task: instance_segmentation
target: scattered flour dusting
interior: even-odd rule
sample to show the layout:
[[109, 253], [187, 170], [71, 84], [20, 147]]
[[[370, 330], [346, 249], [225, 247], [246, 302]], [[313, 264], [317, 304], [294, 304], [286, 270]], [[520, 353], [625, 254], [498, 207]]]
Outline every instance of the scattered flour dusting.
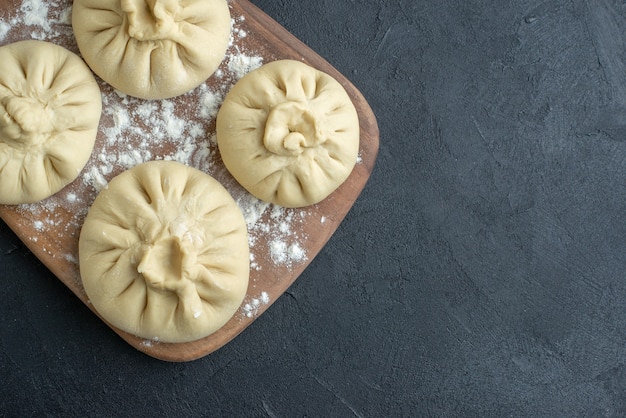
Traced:
[[288, 257], [287, 252], [287, 244], [283, 241], [276, 240], [269, 243], [269, 247], [271, 259], [275, 262], [279, 264], [285, 263]]
[[19, 9], [20, 15], [12, 18], [9, 23], [12, 29], [22, 32], [30, 31], [30, 38], [40, 40], [57, 41], [62, 37], [70, 40], [73, 35], [71, 25], [71, 5], [66, 2], [38, 0], [23, 0]]
[[251, 195], [252, 194], [244, 193], [238, 200], [237, 198], [237, 203], [241, 210], [244, 216], [248, 229], [254, 228], [257, 223], [262, 216], [271, 204], [262, 201]]
[[259, 266], [256, 260], [256, 256], [251, 251], [250, 256], [250, 268], [253, 270], [258, 270], [259, 268]]
[[291, 245], [288, 249], [288, 254], [289, 258], [291, 261], [300, 262], [306, 259], [306, 253], [304, 249], [300, 247], [300, 244], [296, 242]]
[[262, 66], [263, 62], [262, 57], [254, 56], [248, 56], [242, 53], [236, 54], [229, 54], [227, 59], [228, 63], [228, 69], [232, 72], [236, 79], [239, 79], [246, 75], [249, 72]]
[[155, 337], [151, 339], [144, 339], [141, 343], [142, 346], [147, 347], [152, 347], [155, 345], [161, 344], [158, 337]]
[[49, 11], [49, 7], [47, 3], [42, 0], [24, 0], [21, 5], [20, 10], [23, 14], [23, 20], [26, 25], [33, 26], [39, 26], [43, 31], [49, 32], [51, 28], [49, 18], [48, 20]]
[[[141, 163], [156, 159], [171, 160], [195, 167], [205, 172], [211, 173], [213, 152], [207, 139], [208, 133], [208, 119], [199, 119], [186, 108], [179, 107], [174, 99], [155, 101], [146, 101], [117, 93], [103, 95], [103, 115], [110, 116], [101, 122], [101, 130], [104, 134], [105, 138], [101, 147], [84, 172], [83, 180], [96, 191], [100, 191], [112, 177]], [[207, 94], [209, 87], [205, 85], [197, 90]]]
[[62, 25], [67, 25], [71, 26], [72, 22], [71, 20], [72, 18], [72, 8], [71, 6], [61, 10], [59, 14], [59, 18], [58, 18], [57, 22]]
[[[257, 260], [261, 259], [273, 261], [274, 266], [290, 268], [294, 265], [309, 260], [302, 244], [308, 237], [301, 232], [301, 226], [306, 222], [310, 216], [306, 209], [288, 209], [262, 201], [246, 192], [239, 192], [235, 189], [231, 191], [243, 215], [249, 231], [248, 238], [250, 250], [250, 266], [253, 271], [262, 271], [262, 266]], [[259, 245], [260, 241], [264, 245]]]
[[83, 181], [90, 186], [97, 192], [98, 192], [105, 188], [108, 184], [108, 182], [105, 177], [104, 177], [96, 166], [91, 166], [84, 172], [83, 177]]
[[251, 318], [257, 315], [262, 307], [270, 303], [270, 298], [267, 292], [262, 292], [259, 297], [250, 299], [249, 302], [245, 303], [242, 308], [242, 312], [245, 317]]
[[306, 251], [296, 242], [289, 244], [285, 241], [279, 239], [275, 239], [269, 243], [270, 257], [277, 264], [290, 264], [300, 262], [306, 260]]
[[[255, 198], [247, 197], [248, 202], [243, 205], [239, 202], [250, 231], [249, 238], [250, 252], [255, 255], [251, 260], [251, 268], [255, 270], [261, 270], [261, 266], [256, 261], [256, 252], [263, 251], [260, 255], [263, 259], [269, 259], [277, 266], [284, 266], [289, 268], [296, 264], [304, 262], [309, 259], [302, 244], [308, 237], [301, 232], [301, 225], [308, 221], [309, 215], [304, 209], [298, 210], [288, 209], [258, 201], [257, 205], [253, 204]], [[258, 239], [262, 236], [267, 240], [267, 245], [257, 246]]]
[[220, 92], [216, 92], [209, 90], [205, 83], [200, 88], [200, 101], [199, 116], [203, 118], [215, 118], [217, 115], [220, 106], [223, 100], [223, 96]]
[[7, 23], [3, 21], [0, 21], [0, 41], [4, 40], [4, 39], [11, 28], [10, 24]]

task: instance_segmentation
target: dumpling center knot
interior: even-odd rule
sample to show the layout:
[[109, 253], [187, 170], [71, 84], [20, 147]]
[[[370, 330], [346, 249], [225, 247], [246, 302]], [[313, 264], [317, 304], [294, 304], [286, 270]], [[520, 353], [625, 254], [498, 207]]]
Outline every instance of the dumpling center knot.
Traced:
[[34, 146], [37, 146], [46, 141], [54, 129], [52, 121], [51, 112], [46, 106], [36, 99], [24, 97], [11, 96], [0, 99], [0, 132], [3, 140], [17, 148], [24, 149]]
[[166, 236], [158, 239], [152, 244], [145, 247], [137, 271], [142, 274], [148, 286], [155, 289], [173, 292], [179, 294], [183, 294], [189, 291], [189, 286], [194, 287], [193, 282], [189, 278], [189, 268], [192, 263], [194, 255], [187, 243], [176, 236]]
[[126, 15], [128, 22], [128, 35], [131, 37], [140, 41], [151, 41], [167, 39], [171, 39], [178, 31], [178, 25], [177, 20], [181, 7], [178, 0], [122, 0], [121, 5], [122, 9]]
[[306, 102], [296, 102], [288, 101], [275, 106], [270, 112], [267, 118], [264, 136], [264, 146], [274, 154], [295, 156], [301, 154], [305, 149], [315, 147], [323, 142], [323, 136], [318, 118]]

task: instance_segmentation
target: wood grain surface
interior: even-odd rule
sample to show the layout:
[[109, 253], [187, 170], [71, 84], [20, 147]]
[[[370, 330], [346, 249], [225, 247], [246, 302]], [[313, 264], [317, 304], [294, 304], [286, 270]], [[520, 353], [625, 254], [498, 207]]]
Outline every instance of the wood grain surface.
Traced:
[[[305, 220], [296, 224], [306, 255], [306, 261], [286, 264], [275, 263], [269, 255], [271, 231], [260, 232], [255, 236], [256, 266], [251, 272], [248, 293], [243, 305], [258, 301], [262, 292], [267, 303], [256, 303], [253, 314], [242, 308], [225, 326], [215, 333], [201, 340], [182, 344], [172, 344], [150, 341], [131, 335], [111, 326], [115, 332], [132, 346], [150, 356], [163, 360], [177, 362], [198, 359], [218, 349], [238, 335], [266, 310], [298, 277], [320, 251], [338, 227], [363, 189], [374, 167], [379, 145], [379, 133], [376, 119], [366, 100], [353, 84], [314, 51], [305, 45], [255, 6], [245, 0], [231, 0], [230, 4], [232, 16], [245, 36], [239, 37], [229, 51], [249, 51], [263, 57], [263, 63], [279, 59], [293, 59], [302, 61], [335, 77], [345, 88], [357, 109], [360, 120], [360, 160], [346, 182], [330, 196], [319, 204], [289, 212], [293, 216]], [[0, 206], [0, 216], [33, 253], [82, 301], [93, 311], [81, 283], [78, 265], [78, 240], [81, 222], [97, 193], [82, 182], [80, 178], [47, 200], [30, 205]], [[48, 40], [62, 45], [77, 53], [77, 49], [68, 27], [65, 35], [61, 33]], [[7, 15], [19, 15], [18, 4], [13, 1], [0, 1], [0, 9]], [[3, 40], [3, 44], [33, 37], [26, 28], [16, 36], [14, 31]], [[175, 98], [176, 106], [189, 107], [197, 106], [188, 95]], [[94, 151], [94, 155], [102, 152], [105, 139], [101, 128]], [[102, 114], [101, 127], [110, 122], [110, 116]], [[265, 211], [259, 222], [269, 221], [270, 211]], [[71, 195], [72, 205], [57, 203]], [[231, 179], [226, 179], [226, 187], [236, 187]], [[211, 78], [206, 83], [210, 87], [218, 82]], [[214, 120], [205, 122], [209, 128], [214, 129]], [[175, 144], [164, 144], [164, 150], [174, 148]], [[155, 160], [163, 150], [157, 150], [153, 156]], [[110, 88], [99, 80], [103, 89]], [[221, 163], [217, 155], [217, 164]], [[114, 170], [110, 176], [117, 174]]]

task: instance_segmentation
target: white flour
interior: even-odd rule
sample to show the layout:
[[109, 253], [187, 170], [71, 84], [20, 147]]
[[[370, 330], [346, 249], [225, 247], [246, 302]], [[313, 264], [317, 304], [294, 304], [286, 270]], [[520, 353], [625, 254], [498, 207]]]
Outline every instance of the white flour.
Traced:
[[248, 56], [242, 53], [237, 49], [237, 54], [229, 54], [227, 58], [228, 66], [229, 71], [234, 75], [237, 80], [241, 78], [249, 72], [255, 69], [260, 67], [262, 64], [262, 57], [254, 56]]
[[0, 20], [0, 41], [4, 40], [4, 39], [8, 33], [11, 28], [11, 25], [5, 22]]
[[250, 318], [256, 316], [261, 308], [265, 305], [269, 304], [270, 300], [269, 295], [265, 292], [261, 292], [260, 297], [250, 299], [249, 302], [245, 303], [242, 308], [242, 312], [246, 317]]
[[44, 31], [48, 33], [51, 29], [49, 17], [49, 5], [45, 2], [41, 0], [24, 0], [20, 8], [23, 17], [23, 21], [26, 25], [33, 26], [39, 26]]
[[67, 6], [58, 1], [32, 0], [23, 0], [19, 9], [20, 15], [12, 17], [8, 22], [12, 29], [16, 29], [22, 32], [30, 31], [30, 38], [33, 39], [54, 41], [63, 36], [68, 37], [72, 37], [71, 18], [71, 5]]

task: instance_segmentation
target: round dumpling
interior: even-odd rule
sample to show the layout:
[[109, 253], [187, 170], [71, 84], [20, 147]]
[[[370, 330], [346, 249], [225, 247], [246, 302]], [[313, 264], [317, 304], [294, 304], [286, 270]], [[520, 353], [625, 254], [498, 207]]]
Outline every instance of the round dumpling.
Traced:
[[48, 42], [30, 40], [18, 42], [0, 47], [0, 203], [7, 204], [33, 203], [53, 195], [76, 178], [87, 163], [94, 146], [102, 108], [102, 100], [98, 85], [92, 73], [87, 66], [77, 55], [62, 47]]
[[216, 70], [224, 58], [230, 36], [231, 24], [229, 7], [226, 0], [75, 0], [73, 4], [72, 25], [79, 49], [88, 65], [105, 81], [122, 92], [136, 97], [148, 99], [161, 99], [181, 95], [201, 84]]
[[152, 161], [137, 166], [118, 175], [98, 194], [87, 215], [79, 239], [79, 264], [84, 288], [95, 310], [108, 322], [118, 328], [139, 337], [167, 342], [189, 342], [208, 336], [223, 326], [236, 312], [246, 294], [249, 277], [249, 249], [246, 225], [241, 211], [229, 193], [214, 179], [201, 171], [173, 161]]
[[217, 117], [217, 140], [222, 159], [227, 169], [242, 186], [259, 199], [287, 207], [302, 207], [317, 203], [324, 199], [343, 183], [352, 171], [357, 161], [359, 145], [359, 122], [356, 110], [346, 91], [334, 78], [303, 63], [291, 60], [282, 60], [269, 63], [249, 73], [237, 82], [225, 98]]

